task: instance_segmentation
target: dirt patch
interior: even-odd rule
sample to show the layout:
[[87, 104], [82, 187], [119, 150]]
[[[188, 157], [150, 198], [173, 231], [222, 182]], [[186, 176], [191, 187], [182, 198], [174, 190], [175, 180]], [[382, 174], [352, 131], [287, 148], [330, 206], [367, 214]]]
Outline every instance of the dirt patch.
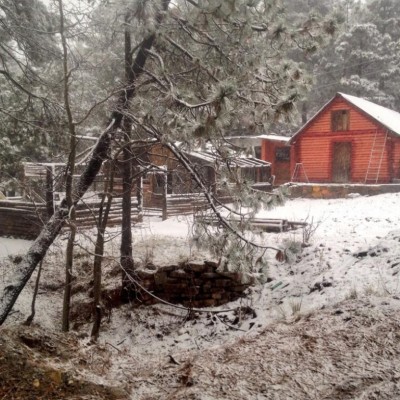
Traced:
[[30, 328], [19, 326], [12, 327], [1, 330], [0, 345], [0, 399], [15, 400], [57, 400], [61, 399], [88, 400], [120, 400], [129, 398], [125, 391], [118, 387], [114, 388], [96, 384], [82, 378], [79, 373], [79, 363], [86, 364], [84, 353], [79, 354], [79, 346], [77, 338], [71, 335], [52, 334], [46, 333], [36, 327]]

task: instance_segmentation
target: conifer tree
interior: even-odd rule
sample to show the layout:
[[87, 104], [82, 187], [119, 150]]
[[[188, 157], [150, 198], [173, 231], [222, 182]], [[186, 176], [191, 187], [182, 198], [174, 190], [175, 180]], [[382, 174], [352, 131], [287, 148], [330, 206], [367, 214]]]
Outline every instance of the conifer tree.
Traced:
[[[236, 267], [246, 274], [263, 261], [255, 255], [254, 244], [241, 230], [246, 223], [242, 219], [239, 225], [226, 220], [218, 209], [218, 200], [206, 185], [201, 176], [182, 151], [209, 143], [221, 157], [226, 168], [217, 171], [217, 182], [229, 189], [228, 181], [234, 183], [231, 187], [236, 207], [227, 210], [240, 215], [240, 207], [251, 207], [252, 211], [246, 215], [251, 217], [260, 205], [261, 197], [250, 192], [249, 181], [229, 167], [229, 158], [233, 156], [226, 147], [225, 135], [239, 123], [241, 116], [246, 115], [256, 130], [263, 130], [278, 119], [285, 118], [294, 108], [300, 92], [307, 84], [300, 66], [287, 55], [296, 47], [308, 52], [321, 44], [320, 35], [332, 32], [332, 24], [311, 17], [295, 27], [288, 26], [278, 1], [272, 0], [185, 0], [169, 5], [169, 1], [138, 1], [128, 2], [100, 3], [97, 13], [108, 16], [108, 22], [117, 28], [110, 39], [110, 45], [114, 45], [109, 58], [118, 68], [117, 79], [109, 86], [105, 97], [90, 99], [98, 91], [92, 84], [97, 80], [81, 71], [85, 61], [95, 56], [90, 46], [79, 47], [79, 39], [71, 54], [76, 67], [70, 70], [71, 113], [78, 116], [72, 122], [77, 131], [89, 128], [96, 114], [104, 105], [108, 106], [108, 115], [101, 117], [105, 127], [72, 194], [73, 205], [64, 200], [26, 255], [0, 298], [0, 323], [3, 323], [22, 289], [62, 227], [71, 210], [90, 186], [107, 155], [111, 144], [125, 126], [140, 140], [150, 139], [164, 145], [189, 173], [205, 196], [224, 229], [210, 238], [210, 245], [222, 258], [229, 257]], [[126, 31], [127, 23], [133, 40], [128, 65], [121, 49], [121, 34]], [[89, 23], [95, 22], [96, 10], [88, 14], [84, 32], [89, 32], [82, 40], [97, 28]], [[128, 11], [133, 16], [133, 20], [125, 20]], [[129, 74], [127, 79], [122, 77], [127, 66]], [[197, 231], [197, 239], [201, 238], [204, 231]], [[97, 72], [93, 67], [90, 73], [96, 76]], [[56, 99], [57, 92], [48, 94]]]

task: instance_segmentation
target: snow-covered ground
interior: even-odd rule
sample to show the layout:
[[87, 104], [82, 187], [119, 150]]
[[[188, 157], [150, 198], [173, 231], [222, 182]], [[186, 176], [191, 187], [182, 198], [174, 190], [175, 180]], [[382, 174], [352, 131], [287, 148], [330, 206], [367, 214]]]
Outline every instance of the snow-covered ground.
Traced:
[[[331, 310], [344, 302], [351, 302], [353, 309], [383, 306], [395, 314], [400, 310], [400, 194], [383, 194], [370, 197], [354, 196], [346, 199], [324, 200], [299, 199], [287, 201], [284, 205], [271, 210], [261, 212], [260, 216], [309, 222], [312, 231], [307, 246], [301, 246], [304, 233], [302, 229], [284, 233], [262, 233], [258, 240], [273, 247], [292, 250], [292, 257], [287, 263], [275, 260], [275, 251], [269, 252], [268, 283], [256, 285], [250, 289], [247, 297], [219, 308], [225, 310], [250, 307], [256, 314], [244, 314], [238, 323], [235, 312], [227, 311], [216, 316], [200, 313], [188, 321], [186, 312], [163, 305], [135, 308], [128, 305], [112, 311], [108, 320], [104, 320], [99, 345], [108, 349], [110, 362], [104, 377], [105, 381], [122, 382], [134, 390], [131, 399], [151, 398], [152, 387], [141, 374], [143, 370], [168, 363], [169, 355], [178, 360], [187, 359], [208, 350], [236, 340], [255, 338], [279, 322], [291, 323], [308, 315], [332, 315]], [[136, 260], [140, 262], [152, 261], [157, 265], [189, 258], [204, 258], [204, 254], [189, 245], [192, 219], [187, 216], [164, 221], [148, 220], [134, 229], [134, 251]], [[62, 255], [66, 239], [60, 237], [44, 265], [43, 280], [45, 288], [40, 291], [35, 321], [49, 330], [58, 328], [62, 301]], [[33, 282], [30, 283], [17, 303], [9, 324], [23, 320], [29, 312]], [[81, 251], [76, 262], [83, 272], [77, 275], [78, 281], [90, 275], [90, 258]], [[114, 231], [116, 239], [108, 242], [106, 268], [118, 254], [118, 233]], [[77, 327], [82, 339], [82, 343], [86, 343], [90, 326], [84, 324]], [[86, 245], [95, 234], [88, 231], [81, 243]], [[250, 396], [244, 393], [242, 398], [270, 398]], [[0, 270], [0, 286], [5, 272]], [[216, 397], [189, 397], [194, 398], [220, 398]], [[0, 263], [3, 268], [9, 263]], [[158, 395], [153, 398], [168, 398]]]
[[10, 256], [14, 256], [19, 254], [23, 254], [29, 247], [32, 242], [28, 240], [10, 238], [2, 237], [0, 235], [0, 259], [3, 258]]

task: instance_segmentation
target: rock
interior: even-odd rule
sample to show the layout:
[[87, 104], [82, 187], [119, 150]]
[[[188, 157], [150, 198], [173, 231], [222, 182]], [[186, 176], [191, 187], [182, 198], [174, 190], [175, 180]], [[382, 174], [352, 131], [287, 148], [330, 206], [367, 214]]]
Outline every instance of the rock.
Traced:
[[219, 268], [218, 267], [218, 263], [213, 261], [206, 261], [208, 260], [204, 261], [204, 264], [209, 267], [211, 267], [215, 269]]
[[356, 198], [361, 197], [361, 194], [359, 193], [350, 193], [345, 197], [350, 198]]
[[162, 271], [163, 272], [159, 271], [155, 274], [154, 273], [154, 278], [156, 285], [161, 285], [165, 284], [168, 280], [168, 276], [166, 272]]
[[206, 272], [208, 266], [203, 263], [197, 263], [191, 262], [184, 266], [184, 270], [186, 271], [201, 272]]
[[157, 270], [157, 268], [153, 263], [149, 263], [145, 265], [146, 269], [154, 271], [155, 270]]
[[182, 279], [189, 279], [190, 277], [190, 275], [186, 273], [183, 269], [177, 269], [177, 270], [170, 272], [169, 276], [173, 278]]
[[378, 246], [373, 247], [366, 250], [361, 250], [355, 253], [353, 253], [353, 256], [357, 258], [362, 258], [368, 256], [372, 257], [376, 257], [382, 254], [383, 253], [388, 252], [388, 248], [384, 247], [382, 247], [378, 245]]
[[212, 272], [206, 272], [208, 273], [203, 273], [201, 276], [202, 279], [215, 279], [222, 278], [222, 276], [220, 274]]
[[323, 281], [321, 282], [317, 282], [310, 288], [310, 292], [308, 293], [310, 294], [316, 291], [321, 291], [326, 287], [330, 287], [332, 286], [332, 282], [327, 281]]

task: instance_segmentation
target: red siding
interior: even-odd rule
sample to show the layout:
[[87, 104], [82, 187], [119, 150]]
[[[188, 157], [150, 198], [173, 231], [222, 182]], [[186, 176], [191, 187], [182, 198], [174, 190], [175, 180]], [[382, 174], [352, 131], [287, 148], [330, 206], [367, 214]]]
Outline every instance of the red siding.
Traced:
[[275, 156], [275, 151], [277, 147], [283, 147], [287, 145], [287, 143], [283, 141], [278, 141], [265, 139], [262, 141], [261, 154], [261, 159], [271, 163], [271, 174], [275, 176], [275, 184], [279, 185], [290, 181], [291, 177], [290, 172], [290, 161], [276, 161]]
[[321, 113], [321, 115], [312, 122], [307, 129], [307, 133], [314, 133], [331, 132], [331, 111], [340, 110], [350, 110], [350, 131], [353, 131], [369, 129], [376, 129], [376, 124], [370, 119], [361, 112], [352, 107], [349, 103], [342, 99], [338, 99], [329, 107]]
[[400, 139], [396, 139], [398, 140], [392, 140], [391, 146], [393, 147], [393, 151], [392, 152], [393, 156], [392, 163], [393, 173], [393, 177], [397, 179], [400, 179]]
[[[334, 101], [301, 132], [295, 141], [294, 158], [292, 162], [292, 171], [296, 162], [302, 162], [310, 182], [332, 182], [333, 143], [340, 141], [352, 143], [351, 166], [351, 182], [364, 182], [376, 133], [378, 140], [383, 140], [386, 130], [366, 115], [339, 97]], [[390, 182], [394, 174], [400, 174], [400, 138], [394, 138], [387, 141], [383, 156], [379, 177], [379, 182]], [[331, 132], [331, 111], [340, 109], [349, 110], [350, 122], [350, 131], [336, 132]], [[390, 149], [394, 146], [393, 151]]]

